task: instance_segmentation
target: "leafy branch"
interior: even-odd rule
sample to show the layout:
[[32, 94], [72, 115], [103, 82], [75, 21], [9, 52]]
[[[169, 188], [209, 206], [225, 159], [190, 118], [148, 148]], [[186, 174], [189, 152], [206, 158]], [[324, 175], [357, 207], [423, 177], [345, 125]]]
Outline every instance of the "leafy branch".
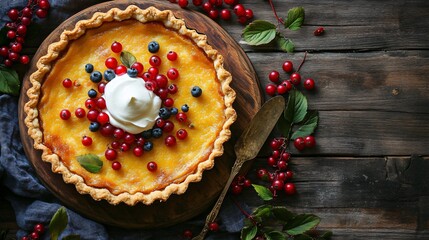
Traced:
[[283, 25], [285, 29], [295, 31], [300, 29], [304, 21], [305, 17], [305, 12], [303, 7], [297, 7], [293, 8], [288, 11], [287, 16], [284, 20], [278, 17], [277, 13], [271, 0], [269, 0], [270, 5], [278, 22], [277, 26], [269, 21], [261, 20], [256, 20], [251, 23], [244, 28], [242, 33], [244, 41], [251, 45], [261, 45], [270, 43], [275, 41], [278, 47], [282, 50], [289, 53], [294, 52], [295, 46], [291, 39], [287, 38], [284, 34], [282, 34], [279, 28], [280, 25]]

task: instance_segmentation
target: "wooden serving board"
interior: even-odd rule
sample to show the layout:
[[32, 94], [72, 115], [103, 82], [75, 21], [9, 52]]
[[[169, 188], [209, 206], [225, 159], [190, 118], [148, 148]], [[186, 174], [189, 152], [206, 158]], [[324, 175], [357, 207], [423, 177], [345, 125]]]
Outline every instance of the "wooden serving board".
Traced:
[[[184, 10], [166, 1], [128, 1], [122, 0], [103, 3], [88, 8], [74, 15], [57, 27], [45, 40], [36, 53], [31, 64], [30, 69], [24, 79], [19, 102], [20, 134], [26, 154], [34, 167], [40, 179], [45, 185], [64, 205], [89, 218], [105, 224], [127, 228], [153, 228], [170, 226], [187, 220], [203, 212], [213, 203], [226, 183], [228, 177], [235, 158], [233, 151], [233, 146], [237, 138], [260, 107], [263, 100], [256, 74], [250, 61], [242, 49], [218, 24], [202, 14], [194, 11]], [[165, 202], [156, 202], [148, 206], [140, 203], [135, 206], [130, 206], [123, 204], [111, 205], [106, 201], [95, 201], [88, 195], [82, 195], [77, 192], [74, 185], [64, 183], [61, 176], [50, 171], [50, 163], [41, 161], [41, 152], [33, 149], [33, 141], [27, 134], [27, 128], [24, 123], [25, 114], [22, 108], [28, 99], [26, 92], [30, 88], [29, 75], [36, 70], [36, 63], [39, 58], [46, 54], [48, 45], [53, 42], [58, 41], [60, 34], [66, 29], [72, 29], [77, 21], [90, 18], [96, 11], [107, 11], [114, 7], [123, 9], [132, 4], [144, 8], [154, 6], [160, 9], [169, 9], [173, 11], [176, 17], [183, 18], [189, 27], [207, 35], [209, 44], [221, 52], [225, 59], [225, 68], [233, 74], [233, 80], [232, 87], [237, 91], [237, 97], [234, 106], [238, 114], [237, 122], [232, 127], [233, 138], [225, 144], [225, 154], [216, 161], [215, 167], [211, 170], [204, 173], [203, 180], [198, 183], [192, 183], [186, 193], [182, 195], [173, 195]]]

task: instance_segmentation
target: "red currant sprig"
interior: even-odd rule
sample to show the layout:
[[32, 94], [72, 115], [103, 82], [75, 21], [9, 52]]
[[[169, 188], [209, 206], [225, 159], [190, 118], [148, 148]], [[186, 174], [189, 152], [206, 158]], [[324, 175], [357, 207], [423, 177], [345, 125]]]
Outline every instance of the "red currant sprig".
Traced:
[[[221, 19], [227, 21], [232, 19], [232, 12], [236, 15], [238, 23], [245, 24], [249, 20], [253, 18], [254, 14], [251, 9], [246, 9], [243, 4], [239, 4], [239, 0], [209, 0], [205, 2], [202, 0], [192, 0], [192, 4], [194, 7], [201, 8], [208, 16], [214, 20]], [[181, 8], [185, 8], [189, 6], [189, 0], [168, 0], [173, 3], [177, 3]], [[232, 8], [232, 11], [228, 7]]]
[[50, 4], [48, 0], [29, 0], [26, 7], [19, 11], [18, 9], [14, 8], [9, 10], [7, 14], [11, 22], [6, 23], [7, 31], [6, 36], [9, 41], [9, 44], [0, 47], [0, 55], [3, 59], [1, 63], [10, 68], [15, 62], [19, 62], [22, 64], [28, 64], [30, 59], [27, 55], [21, 55], [22, 46], [25, 41], [26, 34], [27, 32], [27, 28], [30, 24], [32, 20], [33, 14], [35, 11], [35, 15], [40, 18], [45, 18], [50, 8]]
[[43, 234], [44, 234], [45, 230], [45, 228], [43, 224], [39, 223], [40, 224], [36, 224], [33, 229], [33, 230], [34, 231], [27, 235], [22, 237], [21, 240], [36, 240], [40, 239]]

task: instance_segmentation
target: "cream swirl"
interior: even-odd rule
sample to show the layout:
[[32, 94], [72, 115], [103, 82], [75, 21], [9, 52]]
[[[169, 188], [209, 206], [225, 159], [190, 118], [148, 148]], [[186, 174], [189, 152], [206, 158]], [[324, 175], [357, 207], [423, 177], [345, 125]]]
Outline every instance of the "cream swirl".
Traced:
[[136, 134], [152, 128], [158, 116], [161, 105], [161, 99], [154, 93], [146, 88], [144, 80], [138, 77], [130, 78], [127, 73], [116, 77], [106, 84], [105, 91], [103, 96], [106, 102], [106, 109], [104, 110], [109, 116], [109, 120], [112, 125], [130, 133]]

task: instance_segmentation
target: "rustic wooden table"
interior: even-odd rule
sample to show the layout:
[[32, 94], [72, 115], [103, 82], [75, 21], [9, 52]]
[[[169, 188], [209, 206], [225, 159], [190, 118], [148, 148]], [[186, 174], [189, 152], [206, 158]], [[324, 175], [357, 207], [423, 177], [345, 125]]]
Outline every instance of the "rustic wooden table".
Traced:
[[[427, 77], [429, 70], [429, 27], [428, 23], [429, 1], [423, 0], [372, 1], [368, 0], [307, 1], [287, 1], [273, 0], [277, 10], [282, 17], [290, 7], [301, 6], [305, 8], [306, 14], [305, 25], [300, 31], [286, 33], [296, 43], [296, 52], [292, 54], [282, 53], [271, 46], [255, 47], [241, 45], [251, 59], [263, 88], [269, 83], [268, 72], [281, 69], [281, 65], [287, 58], [298, 64], [308, 50], [307, 60], [301, 71], [302, 75], [315, 78], [317, 91], [305, 92], [309, 101], [309, 107], [320, 111], [320, 123], [316, 132], [317, 148], [301, 153], [294, 152], [292, 163], [298, 194], [277, 204], [286, 204], [291, 210], [316, 214], [323, 218], [319, 228], [333, 230], [335, 239], [429, 239], [429, 136], [429, 81]], [[62, 13], [32, 26], [24, 51], [30, 54], [35, 52], [43, 39], [63, 20], [73, 13], [100, 1], [90, 0], [51, 9]], [[12, 237], [17, 229], [14, 214], [8, 202], [0, 197], [0, 229], [10, 229], [9, 233]], [[254, 10], [256, 19], [276, 21], [267, 1], [255, 0], [244, 0], [245, 6]], [[219, 21], [236, 41], [240, 41], [243, 26], [237, 23]], [[253, 177], [255, 169], [265, 165], [266, 154], [263, 150], [248, 175]], [[313, 36], [313, 31], [320, 26], [326, 27], [325, 35], [318, 37]], [[261, 204], [254, 195], [249, 195], [249, 204]]]

